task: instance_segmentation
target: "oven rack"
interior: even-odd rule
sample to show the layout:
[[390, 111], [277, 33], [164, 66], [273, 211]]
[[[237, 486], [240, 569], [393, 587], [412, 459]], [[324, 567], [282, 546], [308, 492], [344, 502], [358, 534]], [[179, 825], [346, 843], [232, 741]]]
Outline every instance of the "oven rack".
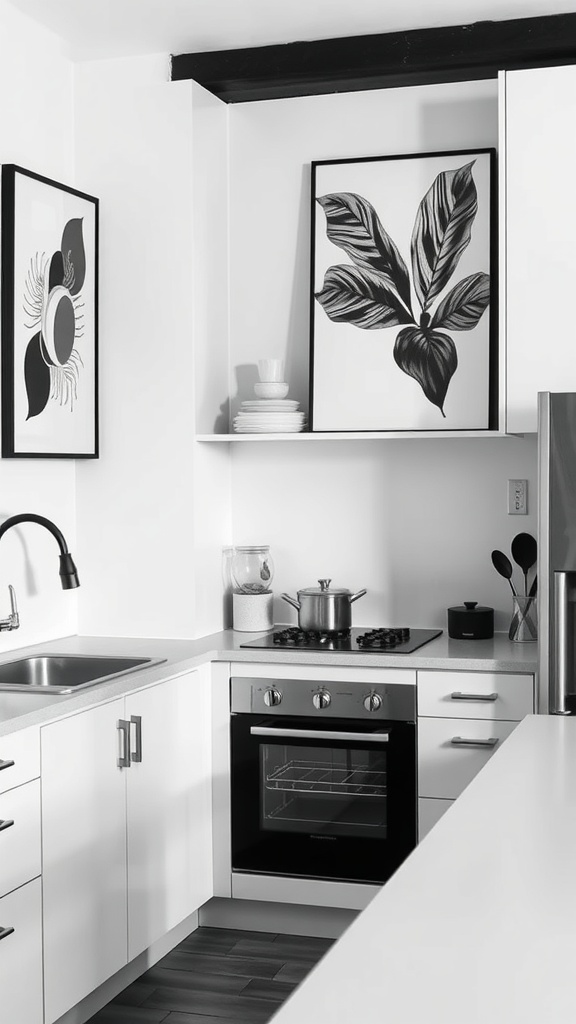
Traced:
[[286, 762], [266, 777], [266, 788], [273, 790], [300, 793], [314, 793], [318, 795], [338, 795], [372, 797], [381, 797], [386, 795], [386, 770], [371, 770], [367, 765], [359, 765], [354, 768], [337, 768], [330, 762], [303, 760], [295, 760]]

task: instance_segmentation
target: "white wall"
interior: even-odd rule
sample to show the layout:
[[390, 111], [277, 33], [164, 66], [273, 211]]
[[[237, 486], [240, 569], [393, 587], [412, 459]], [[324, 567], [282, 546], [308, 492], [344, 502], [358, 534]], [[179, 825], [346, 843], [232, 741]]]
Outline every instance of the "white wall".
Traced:
[[[354, 625], [401, 625], [446, 627], [446, 608], [472, 599], [497, 609], [496, 629], [507, 628], [511, 611], [510, 586], [494, 571], [489, 554], [496, 547], [510, 553], [510, 541], [517, 531], [536, 532], [536, 445], [534, 436], [526, 439], [446, 439], [279, 443], [274, 452], [271, 445], [237, 445], [233, 461], [234, 535], [236, 542], [269, 543], [275, 564], [275, 621], [296, 622], [296, 613], [277, 595], [317, 584], [318, 578], [331, 577], [334, 585], [369, 592], [352, 607]], [[528, 478], [530, 516], [507, 516], [507, 479]], [[517, 583], [524, 581], [518, 569]]]
[[[232, 444], [234, 542], [270, 543], [276, 565], [275, 594], [312, 585], [323, 575], [354, 591], [366, 586], [369, 594], [354, 606], [353, 621], [360, 625], [446, 625], [446, 607], [471, 599], [497, 608], [497, 629], [508, 627], [510, 588], [493, 570], [489, 554], [495, 546], [507, 550], [514, 532], [536, 532], [536, 448], [534, 439], [402, 440], [394, 441]], [[307, 408], [310, 264], [310, 164], [312, 160], [497, 146], [497, 82], [488, 81], [304, 98], [236, 105], [230, 109], [230, 299], [232, 390], [235, 401], [250, 397], [258, 357], [278, 355], [285, 358], [291, 394]], [[529, 479], [531, 516], [509, 517], [506, 510], [508, 477]], [[295, 612], [277, 598], [275, 620], [294, 621]]]
[[[58, 39], [2, 1], [0, 5], [0, 162], [17, 164], [67, 184], [75, 184], [73, 157], [73, 71]], [[9, 531], [0, 544], [0, 618], [9, 612], [7, 584], [12, 583], [16, 588], [20, 611], [21, 629], [0, 635], [0, 653], [28, 644], [77, 632], [77, 592], [62, 592], [59, 580], [58, 548], [53, 538], [37, 525], [26, 525]], [[75, 464], [74, 460], [38, 460], [0, 459], [0, 519], [22, 512], [32, 512], [52, 518], [64, 533], [70, 548], [75, 556]], [[82, 562], [77, 560], [82, 580]]]
[[[227, 453], [214, 453], [208, 464], [194, 444], [195, 396], [194, 347], [209, 328], [204, 315], [205, 258], [210, 227], [203, 218], [204, 189], [218, 180], [199, 173], [212, 149], [202, 150], [199, 141], [210, 134], [202, 129], [204, 106], [219, 103], [190, 83], [169, 83], [166, 56], [79, 64], [76, 74], [76, 166], [87, 190], [101, 197], [101, 288], [100, 311], [101, 361], [101, 460], [78, 467], [79, 554], [85, 581], [80, 604], [80, 632], [115, 635], [189, 637], [219, 629], [222, 621], [221, 548], [226, 539], [230, 509]], [[199, 140], [194, 134], [195, 102], [198, 108]], [[225, 136], [225, 125], [214, 141], [217, 150]]]
[[231, 284], [230, 297], [232, 393], [235, 400], [252, 397], [251, 384], [258, 357], [276, 355], [285, 358], [291, 396], [308, 406], [308, 376], [310, 268], [310, 163], [314, 160], [413, 153], [496, 146], [498, 135], [497, 81], [486, 81], [307, 97], [240, 104], [230, 106], [230, 252]]
[[[311, 159], [496, 143], [495, 82], [225, 106], [192, 83], [169, 83], [166, 56], [89, 63], [72, 67], [55, 38], [0, 0], [0, 157], [101, 196], [101, 461], [0, 460], [1, 516], [29, 510], [51, 517], [64, 531], [78, 563], [83, 585], [77, 595], [59, 590], [55, 541], [34, 525], [9, 533], [0, 544], [0, 616], [8, 610], [5, 583], [14, 582], [21, 603], [22, 629], [2, 637], [2, 650], [77, 631], [77, 598], [81, 599], [80, 632], [191, 637], [220, 627], [222, 604], [221, 549], [233, 539], [270, 542], [277, 563], [275, 593], [308, 585], [323, 574], [352, 589], [366, 585], [370, 593], [356, 608], [357, 622], [442, 623], [445, 605], [475, 598], [499, 607], [501, 626], [507, 619], [508, 590], [489, 565], [491, 547], [505, 547], [517, 529], [534, 529], [534, 517], [513, 520], [505, 515], [506, 478], [527, 476], [535, 495], [534, 441], [446, 441], [207, 446], [194, 444], [195, 410], [205, 431], [226, 407], [228, 346], [234, 382], [264, 354], [285, 356], [293, 395], [307, 401], [309, 246], [308, 166]], [[225, 181], [230, 145], [230, 196]], [[230, 253], [226, 250], [230, 201]]]
[[[259, 356], [285, 356], [292, 395], [307, 403], [309, 284], [309, 166], [311, 159], [495, 145], [497, 136], [496, 83], [488, 82], [225, 106], [192, 83], [168, 83], [164, 56], [81, 64], [76, 71], [76, 131], [78, 179], [101, 199], [101, 331], [102, 459], [78, 466], [79, 559], [83, 572], [79, 631], [106, 634], [193, 636], [219, 628], [222, 620], [221, 548], [234, 541], [270, 543], [276, 563], [275, 593], [313, 584], [321, 576], [331, 576], [336, 584], [370, 591], [353, 612], [357, 624], [445, 625], [445, 607], [473, 599], [496, 606], [500, 629], [508, 620], [508, 587], [491, 569], [490, 550], [507, 546], [515, 531], [535, 529], [535, 516], [515, 520], [506, 515], [507, 477], [528, 477], [534, 511], [536, 463], [535, 442], [511, 439], [284, 443], [228, 446], [194, 444], [194, 425], [208, 432], [227, 407], [229, 347], [233, 396], [239, 379], [245, 396]], [[277, 600], [276, 620], [292, 618], [293, 612]]]

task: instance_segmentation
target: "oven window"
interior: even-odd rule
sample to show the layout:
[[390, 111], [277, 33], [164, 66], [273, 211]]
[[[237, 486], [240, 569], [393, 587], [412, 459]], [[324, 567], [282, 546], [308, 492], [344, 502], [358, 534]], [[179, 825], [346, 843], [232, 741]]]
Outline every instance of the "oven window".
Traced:
[[262, 742], [260, 746], [260, 795], [261, 827], [264, 831], [317, 833], [322, 835], [385, 838], [387, 833], [387, 755], [385, 751], [334, 747], [325, 744], [320, 747]]

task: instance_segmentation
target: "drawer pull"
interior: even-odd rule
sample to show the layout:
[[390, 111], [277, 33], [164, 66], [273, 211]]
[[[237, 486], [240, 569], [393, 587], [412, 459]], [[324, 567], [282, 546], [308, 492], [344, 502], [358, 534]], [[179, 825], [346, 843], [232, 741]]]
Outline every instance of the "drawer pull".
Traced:
[[10, 767], [14, 766], [15, 762], [12, 760], [0, 760], [0, 771], [1, 771]]
[[472, 701], [495, 702], [498, 698], [498, 693], [483, 694], [465, 693], [456, 691], [451, 694], [451, 700]]
[[451, 745], [456, 746], [475, 746], [489, 748], [494, 748], [500, 740], [497, 738], [490, 738], [484, 739], [466, 738], [457, 736], [451, 739]]
[[141, 716], [132, 715], [130, 720], [131, 724], [135, 725], [135, 750], [130, 752], [130, 758], [131, 762], [142, 763], [142, 720]]
[[7, 829], [12, 826], [14, 825], [14, 820], [8, 820], [10, 819], [1, 820], [0, 818], [0, 832]]
[[14, 927], [10, 927], [4, 928], [0, 926], [0, 940], [5, 938], [14, 933]]
[[117, 724], [117, 728], [119, 736], [119, 751], [117, 761], [118, 768], [129, 768], [131, 764], [130, 757], [130, 722], [126, 720], [118, 720]]

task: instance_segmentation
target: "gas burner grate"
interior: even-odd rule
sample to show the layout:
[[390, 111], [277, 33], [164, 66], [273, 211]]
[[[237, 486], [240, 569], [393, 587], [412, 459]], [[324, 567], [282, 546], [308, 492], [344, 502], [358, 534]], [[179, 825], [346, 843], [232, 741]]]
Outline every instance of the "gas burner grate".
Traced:
[[392, 649], [410, 640], [410, 629], [406, 627], [398, 628], [383, 628], [371, 630], [357, 636], [356, 641], [359, 647], [366, 649]]
[[344, 630], [327, 633], [318, 631], [308, 630], [304, 630], [297, 627], [290, 627], [281, 631], [273, 633], [273, 643], [277, 645], [288, 646], [298, 646], [317, 643], [322, 644], [329, 643], [334, 641], [350, 639], [350, 630]]

